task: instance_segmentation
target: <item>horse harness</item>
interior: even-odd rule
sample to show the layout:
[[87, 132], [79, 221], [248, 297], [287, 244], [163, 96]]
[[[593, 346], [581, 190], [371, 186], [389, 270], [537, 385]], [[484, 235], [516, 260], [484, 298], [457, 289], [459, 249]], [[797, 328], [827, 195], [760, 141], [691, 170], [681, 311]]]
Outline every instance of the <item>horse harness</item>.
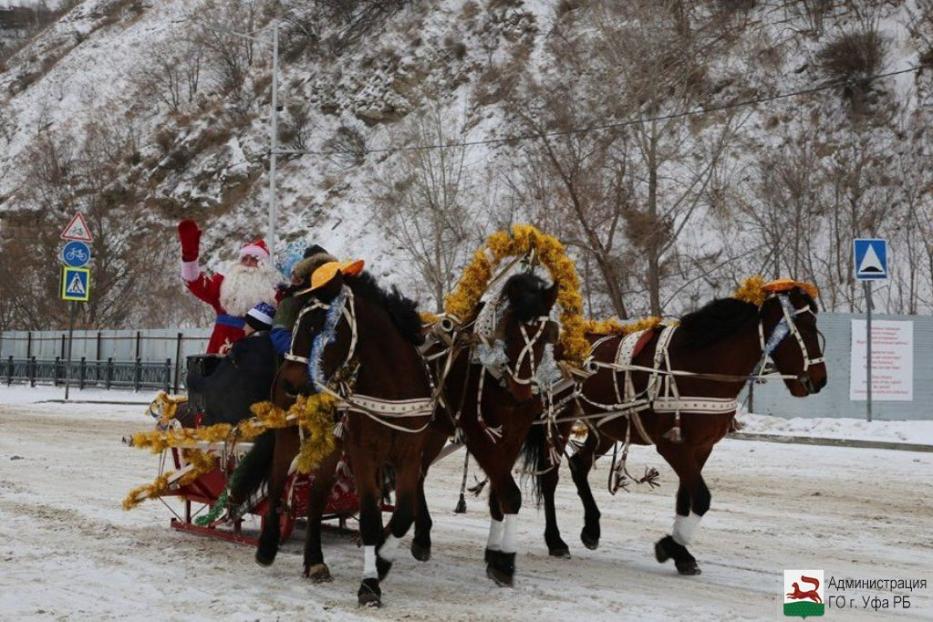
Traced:
[[[613, 370], [612, 379], [616, 403], [604, 404], [587, 397], [582, 388], [582, 381], [575, 382], [574, 389], [561, 400], [561, 406], [574, 401], [579, 411], [570, 417], [558, 418], [553, 416], [555, 409], [546, 409], [547, 419], [544, 423], [550, 431], [557, 423], [580, 420], [598, 436], [603, 425], [621, 417], [628, 418], [620, 463], [616, 465], [615, 453], [610, 471], [610, 491], [614, 494], [620, 486], [624, 487], [624, 474], [638, 483], [647, 482], [653, 486], [658, 473], [653, 469], [647, 469], [643, 477], [635, 478], [624, 468], [633, 428], [647, 445], [655, 444], [641, 421], [640, 413], [650, 409], [656, 413], [674, 413], [674, 424], [664, 437], [674, 443], [682, 442], [681, 413], [724, 414], [736, 412], [738, 405], [737, 398], [715, 398], [681, 395], [676, 381], [678, 376], [725, 382], [745, 381], [749, 383], [762, 380], [766, 377], [797, 380], [809, 386], [807, 371], [811, 366], [824, 362], [825, 358], [810, 355], [795, 319], [800, 314], [813, 312], [808, 304], [801, 308], [795, 308], [785, 293], [775, 293], [781, 305], [782, 316], [766, 341], [763, 320], [759, 313], [758, 332], [762, 355], [752, 375], [745, 376], [676, 370], [671, 367], [669, 345], [678, 326], [675, 322], [663, 324], [658, 334], [652, 367], [634, 365], [632, 361], [644, 343], [642, 339], [657, 328], [631, 333], [620, 340], [612, 362], [596, 360], [593, 355], [597, 348], [615, 337], [610, 335], [602, 337], [593, 343], [584, 366], [590, 376], [602, 369]], [[798, 375], [767, 372], [771, 354], [788, 335], [793, 335], [799, 345], [803, 361], [803, 371]], [[650, 375], [644, 390], [639, 392], [634, 388], [633, 372], [646, 372]], [[590, 416], [579, 413], [581, 401], [600, 410]], [[552, 455], [551, 464], [556, 464]]]
[[[421, 432], [431, 424], [430, 419], [421, 426], [410, 428], [395, 422], [404, 419], [432, 417], [437, 393], [430, 372], [426, 375], [433, 391], [431, 397], [400, 400], [392, 400], [360, 394], [354, 390], [358, 367], [355, 358], [358, 341], [358, 329], [354, 294], [348, 286], [344, 285], [340, 293], [330, 304], [316, 300], [302, 308], [296, 321], [298, 327], [304, 314], [319, 310], [327, 311], [324, 327], [315, 337], [308, 357], [297, 355], [294, 351], [298, 330], [294, 331], [289, 351], [285, 359], [306, 365], [315, 389], [336, 398], [336, 409], [342, 416], [334, 435], [340, 437], [346, 424], [348, 412], [361, 414], [396, 431], [412, 433]], [[324, 349], [334, 340], [336, 327], [340, 320], [346, 321], [351, 333], [350, 345], [342, 363], [331, 375], [330, 379], [324, 379], [320, 369], [320, 362]]]
[[[501, 330], [504, 318], [497, 320], [497, 312], [483, 313], [498, 306], [495, 300], [487, 305], [473, 321], [460, 325], [451, 316], [443, 316], [429, 333], [429, 340], [421, 351], [425, 360], [436, 365], [434, 369], [438, 388], [438, 403], [446, 410], [459, 437], [461, 431], [460, 420], [466, 401], [470, 377], [475, 367], [479, 369], [476, 402], [477, 424], [494, 444], [502, 435], [502, 426], [490, 426], [485, 422], [482, 412], [482, 402], [485, 386], [486, 373], [493, 377], [501, 388], [508, 389], [509, 381], [525, 386], [536, 382], [541, 368], [535, 364], [534, 347], [545, 335], [552, 320], [546, 316], [534, 318], [537, 328], [530, 335], [523, 322], [518, 325], [524, 343], [513, 365], [505, 352], [505, 344]], [[447, 378], [455, 360], [465, 350], [469, 351], [469, 359], [466, 365], [463, 387], [455, 409], [448, 398], [446, 391]], [[520, 371], [527, 358], [531, 373], [526, 377], [520, 376]], [[443, 344], [440, 348], [430, 351], [439, 344]]]

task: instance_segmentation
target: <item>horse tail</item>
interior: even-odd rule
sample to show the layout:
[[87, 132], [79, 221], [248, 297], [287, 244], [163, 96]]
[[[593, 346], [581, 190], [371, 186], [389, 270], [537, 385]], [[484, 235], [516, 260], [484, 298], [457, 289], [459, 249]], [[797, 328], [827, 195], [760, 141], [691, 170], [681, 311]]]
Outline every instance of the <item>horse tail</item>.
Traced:
[[547, 442], [544, 425], [531, 425], [522, 447], [522, 478], [523, 482], [528, 476], [533, 478], [532, 492], [536, 505], [540, 507], [542, 500], [541, 477], [538, 473], [543, 467], [547, 454]]
[[801, 580], [804, 582], [810, 583], [814, 585], [814, 590], [817, 590], [819, 588], [820, 582], [817, 578], [810, 577], [801, 575]]

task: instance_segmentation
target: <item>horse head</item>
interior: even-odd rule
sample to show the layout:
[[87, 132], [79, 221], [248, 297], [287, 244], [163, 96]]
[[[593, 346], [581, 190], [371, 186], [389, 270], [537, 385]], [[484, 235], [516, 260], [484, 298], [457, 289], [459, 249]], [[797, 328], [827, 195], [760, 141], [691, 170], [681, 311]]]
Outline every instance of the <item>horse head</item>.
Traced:
[[827, 374], [822, 345], [822, 336], [817, 327], [817, 306], [808, 286], [800, 283], [786, 289], [770, 292], [760, 309], [760, 325], [759, 334], [763, 353], [771, 357], [777, 370], [785, 376], [784, 382], [794, 397], [802, 397], [819, 392], [827, 384]]
[[[335, 340], [337, 327], [344, 308], [336, 309], [334, 304], [345, 304], [345, 299], [338, 299], [343, 294], [344, 282], [343, 275], [339, 273], [325, 285], [313, 291], [296, 294], [301, 300], [301, 308], [292, 330], [292, 340], [289, 351], [279, 369], [273, 388], [273, 401], [284, 408], [294, 402], [298, 395], [311, 395], [318, 391], [312, 369], [330, 368], [324, 357], [332, 359], [336, 357], [335, 348], [325, 348], [331, 341]], [[324, 351], [318, 353], [315, 344]], [[325, 329], [329, 333], [324, 335]]]
[[522, 273], [511, 277], [505, 282], [500, 300], [491, 302], [479, 313], [478, 324], [488, 323], [487, 327], [477, 326], [477, 333], [480, 339], [479, 358], [484, 367], [507, 389], [515, 401], [521, 403], [533, 399], [536, 386], [542, 383], [541, 375], [554, 365], [552, 353], [545, 361], [547, 347], [557, 341], [559, 331], [557, 323], [548, 318], [557, 297], [557, 284], [548, 287], [543, 279], [531, 273]]

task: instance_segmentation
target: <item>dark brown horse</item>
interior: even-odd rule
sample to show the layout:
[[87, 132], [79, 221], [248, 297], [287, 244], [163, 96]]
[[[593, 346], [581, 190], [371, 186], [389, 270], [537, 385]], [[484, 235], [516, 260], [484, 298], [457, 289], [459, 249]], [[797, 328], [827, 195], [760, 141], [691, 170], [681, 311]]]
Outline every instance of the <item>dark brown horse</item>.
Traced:
[[[320, 515], [314, 516], [314, 508], [322, 508], [332, 483], [331, 478], [342, 449], [349, 458], [360, 502], [360, 530], [364, 552], [364, 572], [358, 595], [360, 605], [381, 605], [380, 579], [388, 572], [393, 551], [412, 523], [417, 506], [422, 455], [433, 410], [431, 378], [416, 347], [424, 340], [415, 303], [401, 296], [395, 289], [391, 294], [379, 288], [368, 272], [355, 277], [339, 275], [314, 293], [296, 323], [291, 351], [280, 368], [273, 387], [273, 402], [284, 409], [292, 405], [299, 394], [309, 395], [322, 390], [339, 392], [344, 399], [340, 406], [342, 434], [337, 449], [317, 467], [312, 488], [308, 538], [319, 537]], [[299, 448], [295, 429], [277, 431], [268, 497], [274, 500], [281, 499], [287, 471]], [[271, 503], [257, 550], [257, 562], [271, 564], [278, 546], [280, 506]], [[387, 536], [383, 535], [381, 509], [383, 468], [392, 467], [395, 473], [396, 501]], [[306, 552], [306, 573], [316, 563]]]
[[[511, 277], [503, 288], [504, 299], [508, 303], [495, 323], [502, 353], [497, 359], [488, 352], [477, 356], [477, 348], [461, 347], [456, 341], [448, 355], [434, 358], [435, 378], [443, 377], [442, 406], [430, 429], [422, 466], [423, 475], [419, 487], [419, 505], [411, 551], [415, 558], [425, 562], [430, 556], [432, 523], [424, 494], [424, 476], [450, 436], [459, 428], [467, 449], [486, 473], [491, 489], [489, 499], [491, 522], [486, 551], [487, 575], [500, 585], [512, 585], [515, 567], [517, 515], [521, 505], [521, 492], [512, 475], [512, 470], [532, 423], [542, 412], [541, 401], [534, 392], [547, 346], [556, 342], [558, 327], [548, 317], [557, 295], [557, 285], [548, 288], [543, 280], [529, 272]], [[470, 341], [476, 332], [468, 332], [464, 336]], [[443, 375], [449, 359], [449, 373]]]
[[[659, 563], [673, 558], [680, 574], [699, 574], [699, 565], [687, 549], [701, 519], [710, 507], [711, 494], [700, 473], [713, 447], [733, 427], [735, 400], [751, 374], [770, 356], [792, 395], [802, 397], [818, 392], [828, 381], [816, 321], [816, 304], [800, 286], [770, 295], [760, 307], [731, 298], [716, 300], [683, 318], [671, 337], [667, 349], [669, 368], [658, 355], [662, 331], [655, 330], [648, 345], [630, 362], [642, 369], [630, 372], [636, 399], [620, 400], [625, 384], [624, 365], [614, 365], [623, 338], [590, 336], [595, 348], [592, 354], [598, 370], [582, 384], [582, 394], [558, 415], [558, 449], [562, 452], [575, 416], [584, 420], [590, 429], [583, 447], [568, 460], [571, 472], [586, 513], [581, 539], [587, 548], [596, 549], [600, 538], [599, 513], [587, 479], [596, 456], [603, 455], [618, 442], [652, 443], [679, 476], [673, 532], [656, 543], [655, 552]], [[545, 438], [538, 425], [525, 449], [526, 464], [545, 472], [538, 476], [537, 484], [544, 501], [546, 517], [545, 539], [551, 555], [569, 558], [569, 550], [558, 529], [553, 497], [558, 479], [558, 468], [550, 468], [545, 458]], [[664, 396], [662, 390], [673, 378], [681, 401]], [[644, 410], [625, 416], [637, 400], [644, 400]], [[666, 368], [687, 374], [663, 373]], [[672, 409], [679, 408], [682, 416], [677, 418]], [[653, 374], [650, 370], [661, 367], [662, 373]]]

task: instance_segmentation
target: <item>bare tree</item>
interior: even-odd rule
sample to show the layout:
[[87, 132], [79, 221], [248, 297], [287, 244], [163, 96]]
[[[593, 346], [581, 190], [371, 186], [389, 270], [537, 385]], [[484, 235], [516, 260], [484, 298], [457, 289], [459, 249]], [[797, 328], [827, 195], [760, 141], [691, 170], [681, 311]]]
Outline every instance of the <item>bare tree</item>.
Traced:
[[[18, 260], [1, 262], [0, 287], [3, 291], [2, 313], [6, 324], [14, 328], [45, 329], [65, 327], [68, 315], [59, 295], [58, 251], [62, 244], [57, 234], [76, 210], [84, 214], [93, 233], [90, 301], [79, 306], [78, 325], [114, 327], [150, 324], [168, 318], [179, 320], [188, 312], [185, 305], [159, 295], [178, 288], [176, 259], [171, 228], [147, 221], [146, 215], [135, 210], [140, 198], [136, 190], [121, 180], [122, 165], [135, 147], [135, 129], [100, 118], [85, 124], [80, 140], [44, 131], [22, 157], [26, 181], [7, 203], [11, 209], [4, 220], [4, 235], [0, 242], [0, 253]], [[183, 313], [162, 310], [177, 306]]]
[[238, 100], [242, 97], [244, 84], [254, 61], [256, 43], [251, 37], [255, 37], [263, 0], [209, 0], [199, 7], [197, 13], [190, 16], [191, 36], [195, 45], [204, 51], [204, 59], [212, 74], [221, 92]]
[[153, 47], [137, 80], [144, 95], [158, 98], [173, 112], [178, 112], [182, 105], [193, 102], [198, 92], [200, 81], [204, 50], [197, 42], [185, 35], [159, 43]]
[[453, 289], [459, 270], [480, 236], [472, 216], [466, 206], [464, 194], [468, 187], [465, 168], [466, 148], [461, 145], [444, 146], [458, 141], [461, 136], [450, 131], [448, 120], [443, 117], [439, 109], [435, 109], [409, 122], [404, 132], [404, 149], [398, 156], [397, 165], [384, 167], [386, 172], [371, 197], [388, 236], [412, 262], [431, 295], [436, 311], [442, 311], [445, 294]]
[[602, 276], [604, 287], [615, 313], [624, 318], [628, 313], [623, 298], [627, 292], [647, 292], [649, 312], [663, 314], [662, 289], [665, 279], [678, 277], [699, 258], [679, 258], [679, 242], [707, 206], [707, 188], [740, 123], [729, 115], [706, 115], [701, 125], [692, 123], [689, 113], [696, 99], [709, 91], [706, 58], [717, 53], [724, 44], [718, 30], [722, 22], [691, 7], [688, 3], [640, 1], [621, 3], [602, 0], [564, 14], [547, 44], [554, 70], [539, 81], [526, 84], [512, 103], [512, 113], [535, 138], [535, 154], [527, 157], [547, 165], [560, 183], [563, 196], [584, 244]]

